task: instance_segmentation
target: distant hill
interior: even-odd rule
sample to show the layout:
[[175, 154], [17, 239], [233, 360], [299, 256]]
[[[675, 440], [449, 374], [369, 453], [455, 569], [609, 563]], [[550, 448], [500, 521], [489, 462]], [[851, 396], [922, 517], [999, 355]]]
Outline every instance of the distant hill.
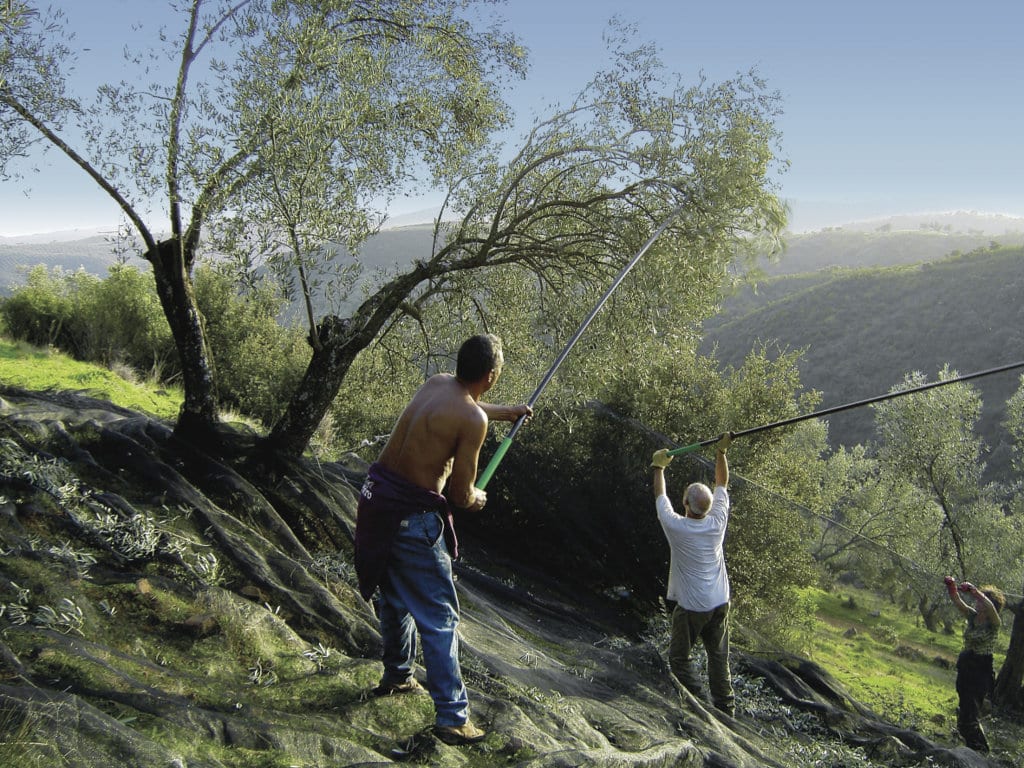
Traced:
[[[765, 276], [811, 272], [830, 267], [888, 266], [929, 261], [987, 246], [993, 240], [1009, 245], [1024, 245], [1024, 218], [961, 212], [957, 213], [909, 215], [849, 224], [810, 233], [790, 234], [787, 238], [788, 248], [780, 260], [774, 264], [762, 263]], [[73, 270], [81, 268], [93, 274], [104, 275], [115, 260], [109, 236], [98, 231], [79, 230], [39, 234], [21, 238], [0, 238], [0, 293], [8, 293], [11, 287], [24, 281], [21, 267], [43, 264]], [[428, 256], [431, 251], [432, 225], [420, 223], [383, 230], [364, 245], [359, 257], [370, 272]], [[423, 219], [423, 213], [409, 217]], [[142, 263], [136, 255], [132, 261]]]
[[856, 223], [839, 228], [830, 228], [810, 233], [790, 235], [787, 239], [787, 248], [780, 260], [775, 264], [762, 263], [762, 268], [767, 276], [801, 274], [831, 267], [847, 267], [851, 268], [919, 263], [988, 246], [993, 240], [1005, 245], [1024, 245], [1024, 218], [975, 214], [956, 213], [913, 217], [892, 217], [888, 219]]
[[[728, 301], [722, 313], [706, 323], [701, 352], [715, 352], [723, 366], [738, 366], [751, 349], [761, 344], [780, 349], [804, 350], [800, 377], [805, 387], [823, 392], [822, 409], [886, 393], [910, 371], [923, 371], [932, 381], [945, 363], [964, 374], [1024, 360], [1024, 249], [1020, 245], [992, 247], [911, 265], [849, 269], [834, 268], [766, 280], [755, 292], [747, 288]], [[1008, 448], [1001, 427], [1006, 400], [1017, 388], [1019, 376], [1008, 373], [976, 380], [986, 405], [979, 428], [993, 449], [992, 467], [1005, 466]], [[830, 418], [832, 442], [849, 445], [866, 442], [873, 437], [872, 411], [866, 407]], [[898, 265], [904, 252], [895, 247], [891, 255]]]
[[73, 240], [58, 240], [21, 242], [11, 238], [0, 238], [0, 295], [8, 295], [13, 287], [24, 283], [25, 269], [40, 265], [62, 268], [69, 271], [82, 269], [91, 274], [104, 276], [115, 259], [111, 244], [104, 236], [94, 235], [83, 239]]
[[[76, 239], [73, 234], [56, 232], [49, 235], [34, 235], [28, 238], [0, 238], [0, 295], [8, 295], [15, 286], [23, 284], [26, 269], [39, 265], [62, 268], [71, 271], [82, 269], [91, 274], [105, 276], [110, 267], [116, 260], [109, 238], [99, 233]], [[432, 226], [421, 224], [384, 230], [367, 242], [360, 253], [360, 259], [367, 271], [367, 279], [371, 279], [377, 269], [385, 269], [431, 255]], [[128, 263], [149, 268], [138, 255], [130, 256]]]
[[868, 232], [922, 230], [944, 231], [953, 233], [980, 234], [999, 238], [1024, 231], [1024, 217], [1004, 214], [959, 210], [961, 211], [929, 212], [896, 215], [852, 222], [843, 225], [840, 229]]

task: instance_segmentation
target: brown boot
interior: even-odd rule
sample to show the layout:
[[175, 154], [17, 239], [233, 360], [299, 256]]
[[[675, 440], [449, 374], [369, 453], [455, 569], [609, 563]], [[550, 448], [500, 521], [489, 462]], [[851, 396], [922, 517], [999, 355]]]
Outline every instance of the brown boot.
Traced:
[[485, 738], [486, 732], [474, 726], [471, 722], [468, 721], [461, 726], [434, 726], [434, 732], [438, 739], [449, 745], [464, 745], [477, 743]]
[[411, 677], [403, 682], [386, 684], [382, 683], [372, 690], [373, 695], [379, 697], [400, 694], [423, 692], [425, 690], [416, 679]]

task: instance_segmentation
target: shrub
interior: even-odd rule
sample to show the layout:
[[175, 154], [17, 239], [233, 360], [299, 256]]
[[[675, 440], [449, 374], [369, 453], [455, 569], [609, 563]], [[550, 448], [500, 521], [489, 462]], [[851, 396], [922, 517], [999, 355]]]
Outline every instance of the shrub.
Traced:
[[272, 423], [297, 387], [308, 361], [310, 348], [301, 331], [292, 327], [283, 327], [278, 320], [284, 305], [284, 299], [270, 287], [259, 286], [243, 294], [230, 274], [208, 266], [202, 266], [195, 271], [196, 300], [205, 320], [205, 332], [217, 378], [219, 403], [266, 423]]
[[64, 349], [60, 341], [73, 310], [73, 303], [67, 294], [63, 269], [55, 269], [52, 274], [43, 264], [28, 270], [26, 283], [0, 304], [0, 310], [7, 332], [14, 338], [41, 347], [55, 346]]
[[113, 265], [106, 280], [81, 270], [70, 272], [55, 267], [51, 272], [44, 266], [36, 266], [29, 271], [26, 284], [15, 291], [0, 307], [7, 331], [12, 337], [42, 347], [55, 347], [81, 361], [100, 363], [108, 367], [123, 362], [142, 374], [156, 371], [158, 375], [173, 376], [176, 370], [167, 370], [176, 360], [172, 339], [151, 279], [136, 268], [124, 265]]
[[888, 624], [879, 624], [870, 629], [870, 633], [875, 639], [884, 644], [894, 646], [898, 643], [899, 637], [897, 630], [892, 626]]
[[169, 378], [179, 370], [174, 343], [155, 289], [152, 277], [129, 265], [112, 265], [107, 279], [83, 283], [76, 292], [77, 306], [75, 327], [83, 357], [109, 367], [120, 361], [141, 373], [152, 372], [159, 378]]
[[[130, 265], [113, 265], [105, 280], [80, 270], [73, 273], [41, 266], [30, 269], [26, 283], [0, 305], [0, 315], [11, 337], [42, 347], [56, 347], [78, 360], [99, 363], [112, 369], [126, 365], [137, 373], [167, 382], [180, 374], [180, 361], [151, 276]], [[197, 304], [202, 314], [213, 366], [217, 374], [219, 405], [269, 423], [276, 419], [282, 406], [296, 388], [308, 361], [309, 347], [301, 331], [280, 326], [278, 319], [284, 300], [270, 288], [260, 287], [242, 294], [231, 276], [209, 267], [199, 267], [194, 276]]]

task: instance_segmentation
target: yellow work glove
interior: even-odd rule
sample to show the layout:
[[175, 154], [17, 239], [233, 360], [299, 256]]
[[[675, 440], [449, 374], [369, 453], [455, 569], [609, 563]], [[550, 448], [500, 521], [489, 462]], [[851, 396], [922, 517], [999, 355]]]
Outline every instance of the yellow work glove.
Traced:
[[732, 438], [732, 432], [724, 432], [716, 445], [716, 450], [721, 453], [725, 454], [731, 444]]
[[655, 451], [652, 457], [651, 464], [651, 468], [661, 468], [663, 469], [670, 464], [674, 457], [668, 454], [668, 449], [662, 449]]

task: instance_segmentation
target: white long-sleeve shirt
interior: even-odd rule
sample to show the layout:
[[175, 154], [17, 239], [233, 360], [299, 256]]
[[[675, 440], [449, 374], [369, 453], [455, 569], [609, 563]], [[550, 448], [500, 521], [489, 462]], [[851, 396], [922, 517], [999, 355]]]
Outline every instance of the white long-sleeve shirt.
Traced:
[[724, 540], [729, 517], [729, 497], [725, 486], [717, 486], [714, 491], [712, 504], [706, 516], [701, 519], [687, 518], [676, 513], [667, 495], [659, 495], [656, 500], [657, 514], [671, 549], [667, 594], [667, 598], [676, 602], [684, 609], [695, 611], [709, 611], [729, 601], [731, 595], [724, 555]]

